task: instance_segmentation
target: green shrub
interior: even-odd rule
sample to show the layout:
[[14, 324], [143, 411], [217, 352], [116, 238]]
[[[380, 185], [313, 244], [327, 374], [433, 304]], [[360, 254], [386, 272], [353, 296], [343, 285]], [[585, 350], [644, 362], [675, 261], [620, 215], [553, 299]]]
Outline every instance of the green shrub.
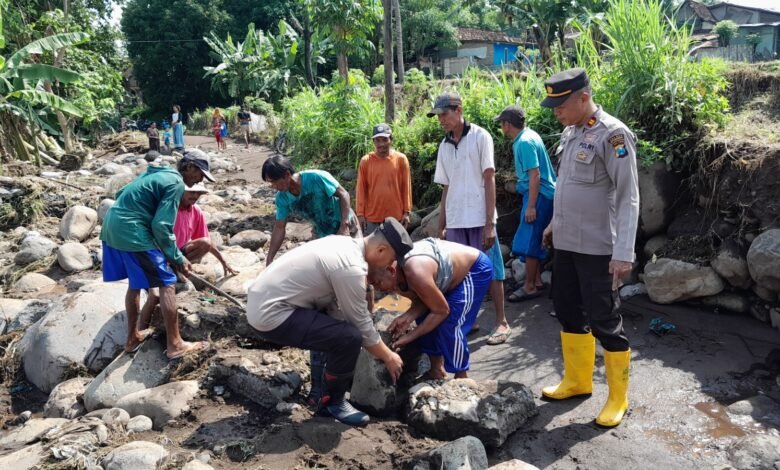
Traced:
[[725, 47], [729, 46], [730, 42], [737, 34], [739, 26], [734, 21], [730, 20], [722, 20], [715, 24], [712, 31], [718, 35], [720, 44]]
[[[385, 75], [384, 64], [380, 64], [374, 71], [371, 78], [371, 84], [375, 86], [384, 85]], [[395, 84], [397, 78], [397, 74], [393, 71], [393, 80]]]
[[270, 116], [274, 115], [274, 110], [273, 105], [269, 103], [260, 97], [248, 96], [244, 98], [244, 104], [250, 112], [266, 116]]

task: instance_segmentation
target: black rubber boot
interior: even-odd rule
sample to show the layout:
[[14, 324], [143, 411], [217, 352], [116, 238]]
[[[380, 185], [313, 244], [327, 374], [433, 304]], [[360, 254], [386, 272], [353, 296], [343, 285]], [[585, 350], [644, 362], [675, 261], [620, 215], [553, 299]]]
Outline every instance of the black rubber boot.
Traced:
[[366, 425], [370, 419], [368, 415], [354, 408], [345, 398], [345, 394], [352, 378], [352, 374], [333, 375], [326, 372], [324, 375], [324, 388], [322, 397], [320, 401], [320, 408], [321, 412], [325, 411], [342, 423], [353, 426], [359, 426]]

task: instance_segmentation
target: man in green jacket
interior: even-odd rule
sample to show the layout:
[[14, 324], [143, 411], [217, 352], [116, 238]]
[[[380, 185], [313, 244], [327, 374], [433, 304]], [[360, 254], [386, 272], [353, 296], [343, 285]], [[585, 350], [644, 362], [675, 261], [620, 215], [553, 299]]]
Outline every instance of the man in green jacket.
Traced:
[[125, 347], [126, 352], [136, 352], [150, 332], [138, 330], [138, 319], [141, 289], [160, 288], [160, 306], [166, 329], [168, 359], [175, 359], [207, 346], [206, 342], [194, 343], [186, 342], [180, 336], [175, 294], [176, 275], [174, 269], [186, 275], [190, 272], [192, 266], [177, 247], [173, 229], [179, 204], [186, 186], [191, 186], [205, 179], [215, 181], [209, 171], [209, 158], [204, 152], [195, 149], [186, 152], [178, 165], [178, 171], [166, 166], [150, 166], [147, 171], [121, 190], [115, 203], [107, 213], [103, 223], [100, 237], [103, 247], [103, 281], [108, 282], [129, 279], [129, 286], [125, 299], [128, 322], [128, 337]]

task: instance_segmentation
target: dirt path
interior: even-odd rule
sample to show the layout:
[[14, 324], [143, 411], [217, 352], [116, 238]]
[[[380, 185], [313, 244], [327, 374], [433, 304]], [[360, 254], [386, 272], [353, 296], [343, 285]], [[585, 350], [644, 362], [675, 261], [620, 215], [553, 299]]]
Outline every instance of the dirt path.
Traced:
[[[235, 181], [242, 178], [246, 183], [255, 184], [262, 183], [261, 174], [262, 163], [273, 153], [266, 147], [252, 144], [247, 150], [244, 147], [243, 141], [239, 142], [232, 139], [228, 139], [227, 151], [221, 152], [226, 156], [234, 159], [243, 171], [240, 173], [230, 175], [230, 181]], [[200, 136], [187, 136], [185, 142], [188, 147], [198, 147], [209, 152], [214, 151], [218, 151], [214, 137]]]

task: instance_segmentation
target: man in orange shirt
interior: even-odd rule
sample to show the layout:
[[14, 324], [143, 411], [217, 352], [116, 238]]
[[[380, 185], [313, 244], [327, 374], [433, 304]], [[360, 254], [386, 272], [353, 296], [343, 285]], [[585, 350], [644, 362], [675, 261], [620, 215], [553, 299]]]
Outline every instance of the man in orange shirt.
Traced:
[[358, 171], [356, 203], [357, 208], [356, 212], [364, 234], [370, 234], [388, 217], [397, 218], [405, 228], [409, 224], [412, 201], [411, 190], [411, 180], [409, 164], [405, 155], [392, 149], [392, 131], [389, 125], [382, 123], [373, 127], [372, 139], [376, 150], [361, 158]]

